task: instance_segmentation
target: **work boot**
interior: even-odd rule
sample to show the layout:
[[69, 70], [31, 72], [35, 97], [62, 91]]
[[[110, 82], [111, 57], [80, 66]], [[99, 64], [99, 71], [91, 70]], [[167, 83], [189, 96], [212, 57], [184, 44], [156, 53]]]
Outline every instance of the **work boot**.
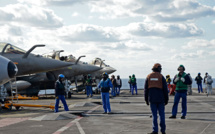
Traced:
[[181, 116], [181, 119], [186, 119], [186, 117], [185, 116]]
[[103, 112], [103, 114], [107, 114], [107, 112]]
[[158, 134], [158, 132], [154, 132], [154, 131], [150, 133], [146, 133], [149, 134]]
[[176, 116], [173, 115], [168, 118], [172, 119], [176, 119]]
[[162, 132], [162, 134], [167, 134], [164, 132]]

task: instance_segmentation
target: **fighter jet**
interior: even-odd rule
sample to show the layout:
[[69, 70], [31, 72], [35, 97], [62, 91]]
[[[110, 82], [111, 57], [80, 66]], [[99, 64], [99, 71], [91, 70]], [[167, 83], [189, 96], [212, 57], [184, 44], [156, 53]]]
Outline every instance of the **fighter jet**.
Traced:
[[[86, 56], [81, 56], [77, 59], [73, 56], [72, 55], [66, 56], [62, 56], [60, 57], [59, 53], [64, 51], [56, 51], [56, 52], [49, 54], [44, 54], [45, 57], [50, 58], [61, 60], [70, 63], [74, 63], [74, 65], [57, 70], [45, 72], [46, 73], [38, 73], [34, 75], [28, 76], [18, 77], [17, 80], [20, 80], [29, 82], [31, 85], [30, 87], [25, 90], [23, 88], [19, 90], [19, 87], [18, 90], [20, 94], [25, 93], [28, 95], [32, 95], [32, 94], [36, 95], [41, 89], [52, 89], [54, 88], [54, 84], [57, 79], [59, 74], [64, 74], [64, 75], [66, 79], [71, 81], [76, 80], [76, 76], [81, 75], [85, 75], [99, 70], [103, 68], [97, 66], [91, 65], [85, 63], [80, 61], [81, 57], [85, 57]], [[28, 84], [29, 83], [26, 83], [26, 88]]]
[[[102, 77], [102, 75], [105, 71], [108, 74], [110, 74], [116, 71], [117, 70], [104, 63], [104, 62], [105, 61], [100, 58], [94, 58], [96, 59], [92, 60], [93, 61], [89, 63], [92, 65], [98, 66], [103, 68], [99, 70], [91, 73], [91, 77], [95, 80], [96, 84], [94, 86], [98, 85], [98, 84], [100, 81]], [[78, 81], [77, 84], [79, 86], [75, 86], [77, 87], [73, 90], [78, 91], [83, 91], [81, 90], [85, 89], [84, 83], [85, 83], [86, 76], [80, 75], [76, 77], [77, 81]]]
[[17, 74], [18, 70], [15, 64], [8, 59], [4, 57], [0, 56], [0, 85], [1, 85], [7, 82]]
[[19, 71], [18, 72], [16, 75], [17, 76], [23, 75], [36, 73], [50, 71], [73, 65], [73, 63], [65, 62], [60, 61], [52, 59], [41, 57], [43, 56], [31, 54], [32, 51], [37, 47], [43, 47], [46, 45], [36, 45], [34, 46], [30, 49], [27, 52], [15, 46], [8, 43], [0, 43], [0, 55], [1, 55], [7, 58], [15, 63]]

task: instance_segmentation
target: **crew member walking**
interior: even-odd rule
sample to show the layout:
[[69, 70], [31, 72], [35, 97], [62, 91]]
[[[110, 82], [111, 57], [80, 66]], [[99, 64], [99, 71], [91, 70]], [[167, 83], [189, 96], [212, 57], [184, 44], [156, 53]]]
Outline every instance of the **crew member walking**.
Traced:
[[92, 85], [93, 81], [90, 74], [88, 74], [87, 79], [85, 85], [86, 83], [86, 91], [87, 97], [91, 96], [92, 97], [93, 96], [92, 89]]
[[196, 76], [195, 80], [197, 83], [198, 89], [198, 93], [201, 93], [199, 92], [203, 93], [202, 86], [202, 80], [201, 73], [198, 73], [198, 76]]
[[122, 84], [122, 82], [119, 75], [118, 74], [116, 81], [117, 86], [117, 90], [115, 91], [117, 91], [117, 95], [121, 94], [120, 93], [120, 91]]
[[205, 93], [207, 93], [207, 86], [206, 81], [208, 74], [206, 71], [204, 78], [203, 83], [205, 86]]
[[101, 96], [103, 105], [104, 113], [105, 115], [108, 111], [108, 114], [111, 114], [111, 110], [109, 98], [109, 94], [110, 88], [114, 87], [113, 86], [110, 79], [109, 80], [108, 75], [107, 73], [103, 73], [103, 78], [98, 85], [98, 88], [101, 88]]
[[111, 94], [114, 98], [116, 95], [116, 91], [117, 85], [116, 80], [114, 75], [112, 75], [110, 80], [111, 80], [113, 86], [111, 92]]
[[131, 78], [131, 76], [129, 76], [129, 80], [128, 81], [130, 89], [130, 93], [132, 91]]
[[145, 100], [147, 105], [149, 105], [150, 102], [151, 113], [152, 111], [153, 125], [153, 131], [150, 133], [147, 134], [158, 134], [158, 130], [157, 115], [157, 111], [159, 112], [160, 120], [160, 125], [162, 134], [165, 134], [166, 129], [165, 120], [165, 105], [167, 105], [169, 100], [168, 93], [167, 84], [165, 79], [161, 72], [162, 69], [160, 64], [159, 63], [155, 63], [157, 64], [154, 64], [153, 69], [152, 67], [153, 72], [147, 76], [145, 83], [145, 89], [144, 87], [145, 96]]
[[207, 97], [210, 93], [212, 96], [212, 86], [213, 80], [211, 76], [209, 75], [208, 75], [205, 82], [206, 83], [207, 91]]
[[136, 79], [134, 74], [133, 74], [131, 79], [132, 91], [132, 95], [134, 95], [134, 88], [136, 92], [136, 96], [138, 94], [137, 91], [137, 84]]
[[60, 99], [62, 103], [63, 103], [65, 111], [69, 111], [65, 98], [64, 94], [65, 96], [65, 88], [63, 83], [64, 75], [62, 74], [61, 73], [58, 77], [58, 79], [55, 83], [55, 94], [56, 100], [55, 107], [55, 111], [54, 111], [55, 113], [58, 112], [59, 102]]
[[183, 71], [185, 71], [185, 67], [182, 65], [181, 64], [178, 68], [179, 73], [175, 75], [174, 79], [173, 80], [174, 84], [176, 84], [176, 93], [174, 98], [174, 102], [172, 110], [172, 116], [168, 117], [174, 119], [175, 119], [177, 115], [178, 108], [178, 104], [180, 100], [181, 97], [182, 99], [182, 114], [181, 119], [185, 119], [186, 118], [187, 110], [187, 89], [188, 87], [186, 86], [192, 84], [192, 82], [188, 75]]

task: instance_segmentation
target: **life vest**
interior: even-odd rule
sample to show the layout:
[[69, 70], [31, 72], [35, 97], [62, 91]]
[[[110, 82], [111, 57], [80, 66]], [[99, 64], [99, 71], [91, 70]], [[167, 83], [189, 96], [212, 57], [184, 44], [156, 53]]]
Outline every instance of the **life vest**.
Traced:
[[161, 74], [158, 72], [153, 72], [147, 76], [148, 82], [148, 88], [156, 88], [163, 89], [163, 85], [162, 80], [163, 77], [162, 74]]
[[116, 79], [116, 83], [117, 85], [121, 85], [121, 81], [120, 83], [121, 79]]
[[136, 81], [135, 77], [132, 77], [131, 79], [131, 83], [134, 84], [136, 83]]
[[90, 78], [86, 80], [86, 85], [89, 85], [87, 86], [92, 85], [92, 79]]
[[[187, 90], [187, 84], [184, 84], [181, 80], [180, 78], [179, 80], [178, 82], [177, 80], [176, 87], [176, 91], [179, 90]], [[184, 78], [185, 80], [186, 73], [183, 73], [181, 77], [182, 78]], [[178, 73], [177, 76], [179, 79], [180, 77]]]

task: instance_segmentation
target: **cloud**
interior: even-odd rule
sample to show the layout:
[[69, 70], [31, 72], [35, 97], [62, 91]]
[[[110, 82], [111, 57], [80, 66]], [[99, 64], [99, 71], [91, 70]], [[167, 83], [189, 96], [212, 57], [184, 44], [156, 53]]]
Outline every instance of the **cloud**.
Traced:
[[4, 22], [13, 23], [11, 22], [17, 23], [20, 25], [26, 25], [36, 27], [55, 28], [63, 26], [62, 19], [56, 15], [55, 14], [52, 10], [39, 7], [35, 6], [30, 6], [22, 4], [11, 4], [4, 7], [0, 7], [0, 16], [1, 18], [0, 23], [6, 23]]
[[153, 20], [161, 22], [175, 22], [186, 21], [196, 19], [202, 17], [209, 16], [213, 16], [215, 15], [215, 11], [212, 7], [204, 5], [201, 4], [196, 1], [192, 0], [167, 0], [163, 1], [157, 0], [129, 0], [125, 1], [117, 0], [102, 0], [104, 1], [100, 1], [89, 4], [92, 12], [96, 12], [103, 13], [103, 16], [99, 17], [101, 18], [108, 18], [115, 19], [121, 17], [134, 17], [138, 16], [147, 17]]
[[80, 15], [79, 14], [78, 12], [74, 12], [72, 15], [72, 17], [76, 17]]
[[172, 60], [184, 60], [193, 59], [200, 58], [207, 55], [209, 53], [202, 50], [198, 50], [200, 51], [189, 53], [182, 53], [176, 54], [171, 57]]
[[34, 5], [43, 6], [70, 6], [76, 4], [80, 4], [90, 2], [97, 1], [99, 0], [34, 0], [36, 1], [29, 0], [31, 1], [27, 0], [17, 0], [21, 3], [29, 3]]
[[182, 48], [187, 49], [202, 48], [206, 48], [215, 47], [215, 40], [210, 40], [210, 41], [202, 39], [195, 39], [197, 40], [193, 40], [187, 43], [187, 45], [182, 47]]
[[214, 16], [215, 12], [215, 11], [212, 7], [204, 5], [201, 4], [196, 1], [190, 0], [175, 0], [168, 4], [170, 6], [166, 6], [168, 7], [168, 10], [163, 10], [159, 12], [158, 13], [151, 16], [153, 20], [164, 22], [171, 22], [184, 21], [191, 20], [207, 16]]
[[203, 34], [203, 30], [198, 28], [195, 24], [180, 24], [162, 23], [155, 23], [157, 24], [149, 23], [132, 23], [127, 26], [128, 27], [122, 27], [128, 30], [131, 34], [138, 36], [149, 36], [171, 38], [181, 38], [186, 37], [199, 36]]
[[65, 40], [70, 41], [74, 41], [87, 42], [85, 41], [91, 42], [89, 41], [96, 42], [116, 42], [120, 40], [121, 40], [120, 33], [113, 29], [115, 28], [108, 27], [104, 27], [95, 25], [83, 24], [79, 24], [75, 25], [65, 26], [61, 28], [57, 31], [59, 36]]

